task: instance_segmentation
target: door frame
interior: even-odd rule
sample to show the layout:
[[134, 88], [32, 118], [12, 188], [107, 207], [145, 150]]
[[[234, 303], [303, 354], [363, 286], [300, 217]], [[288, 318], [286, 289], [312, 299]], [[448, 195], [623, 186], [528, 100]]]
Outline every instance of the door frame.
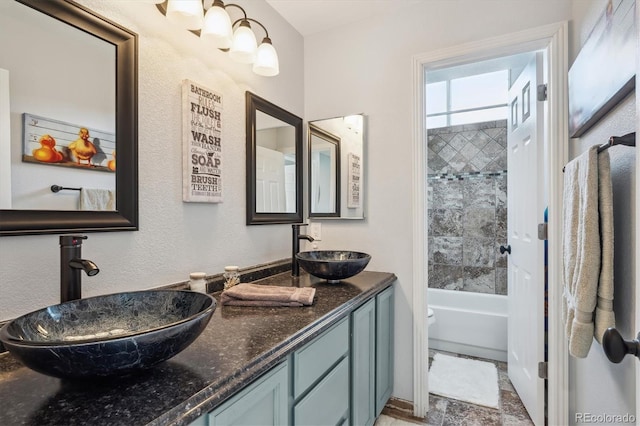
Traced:
[[[636, 133], [640, 133], [640, 85], [637, 84], [640, 77], [640, 54], [637, 54], [636, 73], [636, 86], [635, 90], [636, 102]], [[636, 154], [636, 211], [640, 213], [640, 195], [638, 189], [640, 186], [640, 155]], [[635, 368], [636, 387], [636, 420], [640, 418], [640, 368]], [[640, 291], [635, 291], [635, 317], [636, 333], [640, 332]], [[640, 249], [640, 225], [636, 218], [636, 233], [635, 240], [636, 254]], [[636, 264], [636, 289], [640, 281], [640, 266]], [[640, 22], [640, 8], [636, 3], [636, 23]], [[640, 45], [640, 38], [637, 43]]]
[[[413, 390], [414, 416], [425, 417], [429, 407], [428, 382], [428, 329], [426, 284], [428, 279], [425, 255], [428, 251], [426, 234], [427, 192], [425, 178], [427, 169], [425, 92], [424, 87], [425, 70], [445, 67], [465, 63], [537, 50], [545, 50], [545, 66], [544, 73], [548, 86], [548, 97], [545, 113], [546, 125], [544, 135], [545, 146], [544, 163], [545, 177], [543, 186], [548, 195], [548, 283], [560, 283], [562, 279], [562, 264], [561, 233], [562, 229], [563, 181], [562, 169], [568, 158], [568, 114], [567, 91], [568, 67], [568, 21], [556, 23], [442, 49], [413, 56], [413, 114], [412, 118], [413, 140], [412, 224], [413, 228], [413, 351], [414, 383]], [[568, 420], [568, 351], [562, 323], [562, 285], [549, 285], [548, 298], [548, 373], [547, 394], [548, 424], [565, 424]]]

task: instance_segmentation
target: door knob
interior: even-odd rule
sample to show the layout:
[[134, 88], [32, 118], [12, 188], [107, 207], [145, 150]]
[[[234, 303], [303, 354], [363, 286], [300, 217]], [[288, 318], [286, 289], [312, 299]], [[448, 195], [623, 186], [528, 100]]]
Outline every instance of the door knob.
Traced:
[[501, 254], [504, 255], [505, 251], [506, 252], [509, 254], [511, 254], [511, 247], [512, 246], [508, 245], [507, 246], [501, 245], [499, 249]]
[[616, 328], [608, 328], [603, 335], [603, 349], [608, 359], [614, 363], [620, 363], [628, 353], [640, 358], [640, 334], [639, 334], [637, 339], [629, 341], [624, 340]]

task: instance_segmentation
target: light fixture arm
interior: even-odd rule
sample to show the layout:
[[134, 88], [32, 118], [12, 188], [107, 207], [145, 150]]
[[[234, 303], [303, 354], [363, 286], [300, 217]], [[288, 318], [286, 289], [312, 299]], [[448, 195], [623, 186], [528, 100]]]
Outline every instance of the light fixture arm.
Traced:
[[242, 21], [249, 21], [253, 22], [257, 24], [263, 29], [265, 33], [265, 37], [269, 39], [270, 40], [268, 32], [265, 26], [255, 19], [248, 17], [247, 18], [245, 14], [245, 17], [237, 20], [232, 24], [232, 27], [235, 27], [236, 24]]
[[246, 11], [240, 6], [239, 5], [230, 3], [225, 5], [221, 0], [215, 0], [214, 2], [214, 6], [217, 3], [221, 4], [224, 9], [226, 10], [226, 8], [231, 7], [235, 7], [241, 10], [243, 14], [244, 18], [244, 19], [248, 19], [247, 16]]

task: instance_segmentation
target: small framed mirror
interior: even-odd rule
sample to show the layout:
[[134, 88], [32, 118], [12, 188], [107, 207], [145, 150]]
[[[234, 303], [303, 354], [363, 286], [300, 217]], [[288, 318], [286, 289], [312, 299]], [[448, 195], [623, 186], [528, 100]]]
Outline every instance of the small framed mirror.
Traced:
[[302, 119], [262, 98], [250, 92], [246, 92], [246, 96], [247, 190], [247, 214], [246, 225], [288, 223], [302, 222], [303, 213], [302, 184]]
[[[309, 143], [309, 159], [308, 163], [309, 173], [308, 189], [309, 193], [309, 218], [344, 219], [364, 219], [365, 193], [365, 156], [366, 129], [365, 116], [361, 114], [310, 121], [308, 125]], [[327, 156], [333, 151], [327, 147], [331, 144], [335, 144], [335, 166], [325, 157], [325, 166], [316, 165], [318, 154], [314, 154], [315, 146]]]
[[308, 169], [309, 189], [309, 217], [340, 217], [340, 138], [333, 134], [310, 123], [308, 134], [308, 151], [309, 165]]

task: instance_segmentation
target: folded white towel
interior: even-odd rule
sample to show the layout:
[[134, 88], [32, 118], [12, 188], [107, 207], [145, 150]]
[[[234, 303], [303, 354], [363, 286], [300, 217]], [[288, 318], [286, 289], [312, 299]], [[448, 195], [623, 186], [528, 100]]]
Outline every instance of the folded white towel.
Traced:
[[[563, 244], [563, 270], [564, 292], [563, 317], [569, 342], [569, 352], [573, 357], [587, 357], [594, 335], [599, 342], [605, 329], [613, 325], [613, 217], [609, 157], [606, 151], [598, 155], [597, 145], [566, 165], [564, 179]], [[594, 312], [596, 317], [594, 326]]]
[[107, 189], [81, 188], [80, 192], [79, 205], [79, 210], [115, 210], [115, 191]]

